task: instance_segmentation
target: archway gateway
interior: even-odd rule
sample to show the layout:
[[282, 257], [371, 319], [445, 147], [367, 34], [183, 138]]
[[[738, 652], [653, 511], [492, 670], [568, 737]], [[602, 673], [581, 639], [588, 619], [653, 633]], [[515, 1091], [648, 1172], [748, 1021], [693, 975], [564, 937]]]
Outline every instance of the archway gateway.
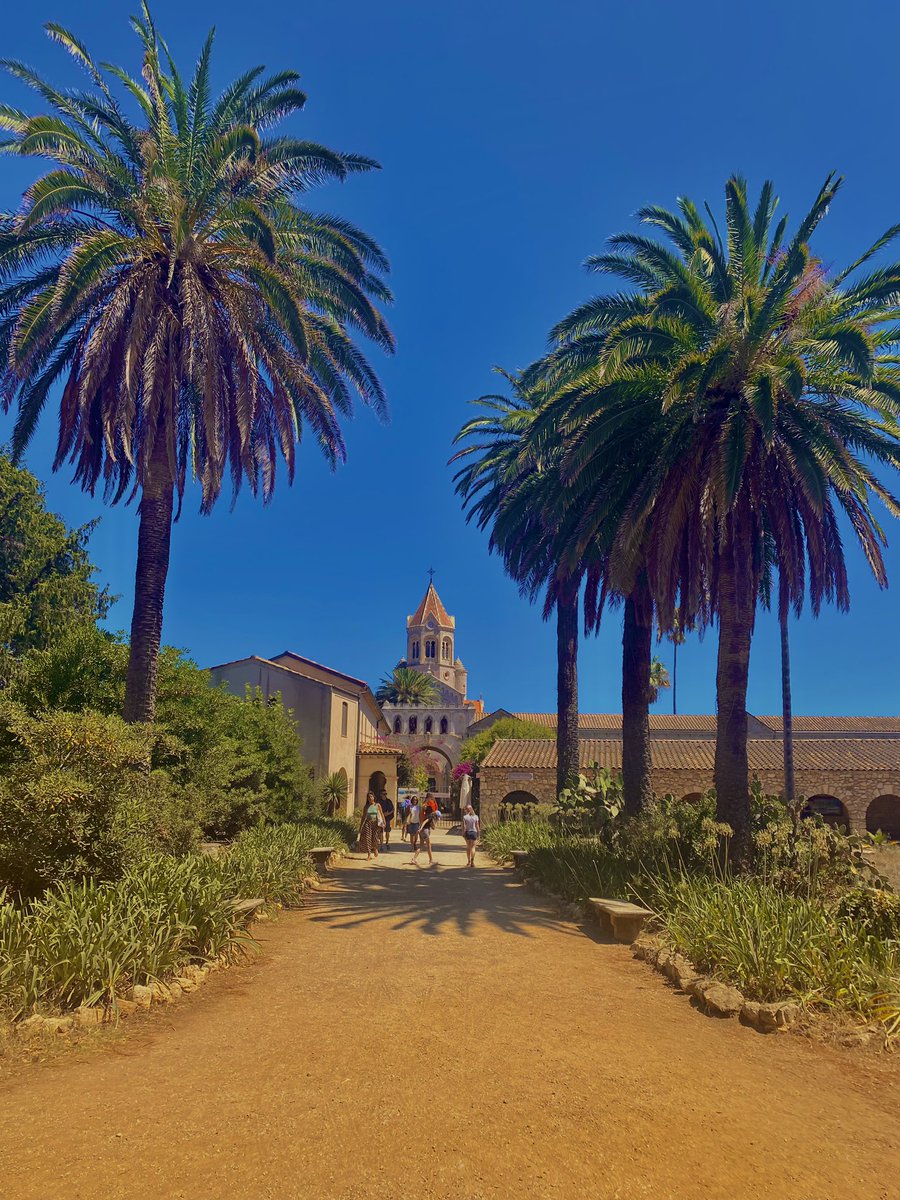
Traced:
[[866, 813], [866, 830], [871, 833], [881, 833], [893, 840], [900, 842], [900, 796], [889, 794], [878, 797], [870, 803]]
[[836, 796], [825, 794], [809, 796], [801, 814], [802, 817], [820, 816], [825, 823], [834, 827], [842, 827], [848, 831], [850, 827], [849, 817], [846, 807]]

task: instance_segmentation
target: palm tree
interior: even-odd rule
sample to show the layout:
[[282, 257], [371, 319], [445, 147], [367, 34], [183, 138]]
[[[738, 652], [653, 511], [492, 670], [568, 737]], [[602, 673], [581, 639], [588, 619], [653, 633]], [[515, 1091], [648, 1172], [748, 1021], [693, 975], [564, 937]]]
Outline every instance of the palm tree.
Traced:
[[294, 475], [296, 446], [305, 423], [332, 467], [346, 457], [339, 419], [349, 414], [354, 391], [383, 416], [385, 404], [380, 382], [349, 334], [357, 330], [388, 351], [394, 340], [376, 304], [391, 298], [381, 278], [388, 263], [371, 239], [346, 221], [306, 211], [298, 201], [313, 186], [375, 167], [371, 160], [272, 132], [275, 125], [305, 105], [295, 72], [251, 68], [214, 99], [210, 92], [212, 33], [204, 45], [189, 85], [182, 80], [145, 7], [133, 21], [144, 54], [140, 80], [113, 66], [98, 67], [78, 38], [56, 24], [47, 25], [50, 37], [67, 49], [89, 77], [89, 89], [59, 91], [19, 62], [4, 64], [13, 75], [37, 91], [47, 109], [34, 117], [2, 105], [0, 123], [11, 135], [4, 148], [25, 157], [50, 158], [55, 165], [26, 191], [17, 213], [0, 219], [0, 353], [4, 402], [18, 405], [12, 446], [18, 454], [27, 445], [54, 384], [62, 387], [56, 469], [69, 459], [81, 486], [92, 493], [101, 480], [109, 502], [140, 497], [137, 566], [124, 716], [131, 721], [152, 721], [173, 514], [180, 510], [189, 474], [201, 482], [201, 511], [210, 511], [228, 474], [235, 494], [244, 480], [267, 500], [275, 485], [277, 458], [283, 456], [289, 483]]
[[376, 692], [376, 698], [379, 704], [425, 706], [436, 704], [440, 697], [438, 685], [431, 675], [413, 668], [398, 666], [391, 674], [383, 678]]
[[671, 676], [673, 715], [677, 715], [677, 663], [678, 647], [684, 644], [686, 637], [686, 631], [682, 625], [676, 612], [674, 617], [672, 627], [666, 631], [659, 630], [659, 639], [665, 636], [673, 647], [673, 664]]
[[339, 771], [330, 774], [323, 782], [321, 795], [326, 809], [326, 816], [335, 817], [344, 807], [348, 792], [348, 780], [344, 772]]
[[[897, 413], [900, 393], [895, 345], [900, 288], [900, 265], [892, 264], [856, 274], [899, 230], [895, 226], [845, 270], [832, 276], [810, 254], [809, 241], [841, 184], [831, 175], [793, 235], [786, 240], [787, 217], [771, 230], [778, 198], [767, 182], [752, 213], [743, 179], [731, 178], [726, 185], [726, 236], [722, 239], [710, 211], [708, 225], [690, 200], [680, 200], [677, 214], [655, 206], [640, 210], [641, 221], [663, 231], [672, 245], [632, 232], [611, 238], [610, 251], [589, 261], [594, 269], [637, 285], [637, 292], [602, 296], [578, 309], [558, 333], [569, 361], [588, 360], [595, 379], [613, 380], [621, 373], [659, 373], [663, 386], [635, 402], [659, 435], [655, 463], [636, 487], [614, 556], [645, 563], [661, 623], [668, 628], [677, 612], [686, 620], [702, 618], [704, 603], [711, 603], [719, 621], [715, 778], [719, 818], [733, 827], [732, 851], [738, 858], [749, 852], [749, 800], [746, 699], [750, 649], [767, 536], [771, 538], [788, 602], [797, 604], [807, 583], [814, 613], [825, 599], [847, 608], [850, 594], [837, 514], [846, 516], [880, 585], [886, 582], [881, 549], [885, 538], [871, 507], [875, 497], [895, 516], [899, 505], [873, 468], [900, 462]], [[609, 459], [610, 439], [598, 436], [592, 449], [596, 468]]]
[[650, 667], [650, 689], [651, 695], [650, 704], [655, 703], [658, 698], [660, 690], [667, 689], [672, 685], [668, 671], [658, 656], [653, 656]]
[[587, 632], [598, 630], [606, 602], [623, 605], [622, 662], [622, 766], [624, 811], [630, 816], [642, 811], [653, 799], [649, 708], [655, 697], [652, 685], [652, 640], [656, 614], [648, 575], [639, 553], [633, 553], [626, 564], [614, 552], [624, 522], [627, 526], [631, 497], [646, 472], [652, 469], [658, 450], [658, 421], [642, 402], [657, 391], [658, 379], [641, 368], [600, 384], [590, 362], [597, 348], [580, 345], [570, 358], [568, 347], [553, 353], [532, 370], [546, 392], [545, 415], [536, 425], [550, 424], [563, 439], [560, 485], [573, 521], [559, 536], [564, 545], [563, 569], [586, 569], [585, 622]]
[[579, 772], [578, 702], [577, 674], [580, 592], [584, 574], [583, 562], [570, 569], [562, 564], [566, 538], [565, 530], [573, 515], [559, 480], [560, 439], [538, 435], [535, 422], [540, 410], [540, 392], [526, 389], [520, 376], [497, 369], [510, 386], [510, 394], [483, 395], [477, 402], [485, 411], [465, 424], [453, 441], [467, 443], [450, 461], [465, 463], [455, 475], [456, 489], [468, 509], [467, 520], [475, 520], [481, 530], [491, 526], [490, 548], [501, 553], [507, 571], [530, 601], [544, 593], [544, 619], [556, 613], [557, 663], [557, 793], [576, 782]]

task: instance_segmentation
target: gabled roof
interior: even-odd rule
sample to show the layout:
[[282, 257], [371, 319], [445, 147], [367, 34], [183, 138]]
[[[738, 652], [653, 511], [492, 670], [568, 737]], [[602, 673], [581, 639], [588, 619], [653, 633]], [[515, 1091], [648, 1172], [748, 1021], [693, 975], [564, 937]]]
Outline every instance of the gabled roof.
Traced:
[[[795, 766], [798, 771], [883, 771], [900, 769], [900, 739], [847, 739], [834, 742], [809, 740], [795, 744]], [[683, 769], [713, 773], [716, 742], [711, 739], [654, 739], [651, 745], [652, 766], [656, 769]], [[521, 740], [503, 739], [495, 743], [483, 763], [483, 768], [556, 769], [556, 743], [549, 739]], [[580, 739], [579, 744], [579, 760], [582, 768], [598, 761], [605, 768], [621, 769], [622, 744], [620, 739]], [[750, 739], [747, 744], [750, 771], [783, 770], [783, 752], [779, 741]]]
[[[794, 732], [856, 734], [867, 733], [900, 735], [900, 717], [834, 716], [801, 716], [791, 718]], [[780, 735], [783, 729], [783, 716], [764, 715], [756, 718], [762, 724]]]
[[[649, 722], [651, 730], [668, 731], [679, 731], [703, 733], [715, 733], [717, 723], [715, 714], [685, 714], [649, 713]], [[620, 731], [622, 724], [622, 713], [597, 714], [579, 713], [579, 729], [586, 730]], [[530, 713], [516, 712], [511, 715], [517, 719], [535, 724], [550, 729], [555, 729], [557, 725], [557, 713]], [[507, 715], [504, 710], [500, 710], [503, 715]]]
[[424, 624], [429, 616], [433, 617], [437, 625], [447, 628], [455, 628], [455, 619], [448, 614], [435, 589], [432, 581], [429, 585], [423, 598], [415, 613], [407, 621], [408, 627], [413, 627]]

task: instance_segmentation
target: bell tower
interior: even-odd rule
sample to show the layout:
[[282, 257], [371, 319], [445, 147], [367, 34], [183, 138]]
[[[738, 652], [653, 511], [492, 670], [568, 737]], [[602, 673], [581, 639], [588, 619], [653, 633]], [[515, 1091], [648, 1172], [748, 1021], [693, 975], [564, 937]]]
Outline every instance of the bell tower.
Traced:
[[410, 667], [428, 674], [446, 686], [458, 691], [465, 698], [467, 674], [455, 652], [455, 618], [448, 613], [438, 595], [433, 582], [433, 571], [429, 571], [431, 578], [425, 594], [414, 614], [407, 618], [407, 648], [406, 659]]

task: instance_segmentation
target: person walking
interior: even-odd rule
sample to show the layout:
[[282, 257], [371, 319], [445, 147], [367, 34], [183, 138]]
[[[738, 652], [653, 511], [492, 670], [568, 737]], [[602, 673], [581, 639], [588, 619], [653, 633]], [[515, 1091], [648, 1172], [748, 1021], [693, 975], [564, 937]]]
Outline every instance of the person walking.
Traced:
[[407, 826], [409, 818], [410, 804], [409, 799], [405, 796], [398, 801], [397, 809], [400, 823], [401, 836], [401, 840], [406, 840], [407, 836]]
[[421, 815], [421, 808], [418, 796], [413, 796], [410, 801], [408, 815], [407, 828], [411, 849], [415, 852], [417, 844]]
[[384, 815], [374, 793], [370, 791], [366, 797], [366, 803], [363, 810], [359, 833], [359, 841], [360, 849], [366, 849], [367, 861], [377, 857], [379, 852], [380, 832], [384, 822]]
[[380, 797], [380, 806], [382, 811], [384, 823], [383, 833], [384, 835], [384, 847], [388, 849], [390, 842], [390, 837], [392, 825], [395, 813], [394, 805], [387, 792], [383, 791]]
[[418, 838], [413, 855], [413, 863], [416, 864], [420, 850], [425, 849], [428, 855], [429, 865], [434, 865], [431, 837], [435, 819], [435, 808], [430, 807], [428, 801], [432, 798], [428, 797], [422, 810], [418, 833]]
[[475, 864], [475, 853], [477, 841], [480, 833], [480, 821], [472, 805], [468, 804], [463, 815], [463, 826], [467, 857], [467, 866], [474, 868]]

